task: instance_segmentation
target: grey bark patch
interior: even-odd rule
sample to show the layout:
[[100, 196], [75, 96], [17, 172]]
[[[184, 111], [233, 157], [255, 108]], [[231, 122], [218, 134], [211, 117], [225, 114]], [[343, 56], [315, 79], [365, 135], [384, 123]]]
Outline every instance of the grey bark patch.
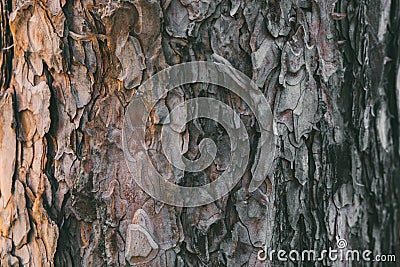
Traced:
[[122, 66], [122, 70], [118, 78], [119, 80], [123, 81], [125, 89], [131, 89], [140, 85], [142, 78], [142, 72], [145, 68], [144, 58], [139, 41], [134, 37], [127, 35], [118, 38], [116, 51], [116, 55], [120, 61]]

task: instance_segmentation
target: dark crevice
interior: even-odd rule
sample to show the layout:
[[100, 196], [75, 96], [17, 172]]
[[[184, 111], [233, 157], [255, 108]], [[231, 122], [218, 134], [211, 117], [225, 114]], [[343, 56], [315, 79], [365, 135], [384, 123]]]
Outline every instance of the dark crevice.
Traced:
[[[55, 176], [55, 168], [54, 161], [57, 150], [57, 144], [56, 137], [58, 125], [58, 110], [57, 105], [56, 94], [52, 85], [53, 83], [53, 78], [48, 68], [47, 64], [43, 62], [43, 72], [46, 77], [48, 86], [51, 94], [50, 99], [50, 107], [49, 105], [50, 119], [51, 121], [49, 131], [45, 135], [47, 146], [47, 158], [46, 165], [44, 171], [49, 181], [51, 186], [52, 198], [54, 199], [56, 193], [58, 189], [58, 182]], [[43, 204], [48, 213], [52, 220], [56, 221], [59, 225], [58, 215], [58, 211], [54, 207], [53, 203], [48, 203], [46, 198], [44, 198]]]
[[3, 91], [9, 88], [13, 67], [12, 60], [13, 62], [14, 52], [13, 37], [11, 33], [9, 22], [9, 16], [12, 11], [12, 0], [1, 0], [0, 5], [0, 23], [2, 27], [0, 35], [0, 51], [2, 60], [2, 64], [0, 67], [1, 72], [0, 73], [1, 76], [0, 81], [0, 91]]

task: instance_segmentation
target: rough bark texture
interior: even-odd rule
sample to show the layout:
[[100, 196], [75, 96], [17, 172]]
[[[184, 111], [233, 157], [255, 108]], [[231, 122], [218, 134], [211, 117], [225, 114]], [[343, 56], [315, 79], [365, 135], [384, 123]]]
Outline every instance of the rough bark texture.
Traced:
[[[0, 67], [0, 266], [126, 266], [132, 264], [151, 266], [266, 266], [272, 263], [257, 261], [257, 251], [265, 245], [273, 249], [322, 249], [335, 246], [337, 237], [349, 242], [348, 248], [372, 250], [376, 254], [400, 253], [399, 175], [400, 171], [400, 85], [399, 56], [400, 6], [397, 0], [281, 0], [163, 0], [108, 1], [70, 0], [24, 1], [1, 0]], [[168, 66], [195, 60], [204, 60], [230, 64], [253, 79], [271, 104], [277, 123], [278, 143], [273, 175], [266, 177], [264, 185], [251, 194], [248, 189], [259, 136], [253, 115], [242, 101], [223, 88], [202, 84], [189, 85], [178, 88], [157, 105], [148, 126], [153, 162], [160, 172], [173, 174], [176, 183], [187, 186], [207, 183], [219, 176], [229, 161], [229, 141], [227, 135], [218, 124], [207, 120], [199, 120], [189, 124], [182, 136], [187, 158], [194, 159], [199, 155], [198, 142], [205, 137], [213, 138], [219, 149], [213, 165], [199, 173], [183, 173], [172, 168], [161, 153], [159, 120], [172, 108], [186, 99], [201, 96], [213, 97], [225, 102], [241, 115], [251, 137], [252, 159], [241, 181], [230, 194], [214, 203], [199, 208], [177, 208], [154, 201], [131, 180], [123, 155], [121, 139], [124, 111], [135, 89], [147, 78]]]

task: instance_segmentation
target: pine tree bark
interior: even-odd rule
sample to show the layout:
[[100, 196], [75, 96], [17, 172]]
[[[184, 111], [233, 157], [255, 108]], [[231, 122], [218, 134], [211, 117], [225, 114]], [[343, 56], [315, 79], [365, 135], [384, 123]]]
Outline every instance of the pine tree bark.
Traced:
[[[400, 83], [399, 58], [400, 6], [396, 0], [330, 0], [326, 1], [300, 0], [265, 1], [249, 0], [162, 0], [107, 1], [65, 0], [29, 1], [1, 0], [0, 79], [0, 266], [227, 266], [301, 266], [306, 263], [260, 261], [256, 256], [260, 249], [325, 249], [336, 246], [337, 238], [348, 240], [348, 248], [371, 251], [375, 254], [395, 254], [400, 261], [400, 192], [399, 185], [400, 163]], [[277, 151], [272, 173], [255, 193], [248, 190], [259, 138], [254, 116], [242, 100], [223, 88], [205, 84], [192, 84], [179, 87], [156, 106], [149, 123], [153, 163], [161, 173], [173, 173], [176, 184], [191, 186], [207, 183], [221, 174], [229, 162], [229, 138], [220, 126], [212, 121], [200, 120], [188, 124], [181, 141], [187, 146], [186, 156], [192, 160], [199, 155], [198, 142], [205, 137], [213, 138], [219, 150], [211, 167], [199, 173], [185, 173], [174, 170], [161, 153], [159, 120], [176, 105], [188, 99], [203, 96], [215, 98], [229, 105], [240, 115], [249, 133], [251, 144], [251, 160], [245, 174], [232, 192], [214, 203], [196, 208], [179, 208], [163, 204], [149, 197], [132, 179], [125, 162], [121, 139], [124, 114], [130, 98], [144, 81], [161, 70], [180, 63], [201, 60], [229, 64], [252, 78], [271, 105], [277, 125]], [[307, 262], [311, 266], [351, 266], [351, 262]]]

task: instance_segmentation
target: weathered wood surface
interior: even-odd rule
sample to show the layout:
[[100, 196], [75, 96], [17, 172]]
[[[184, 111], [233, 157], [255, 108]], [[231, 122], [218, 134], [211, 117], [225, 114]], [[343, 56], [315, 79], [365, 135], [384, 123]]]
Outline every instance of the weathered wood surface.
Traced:
[[[163, 0], [108, 1], [64, 0], [31, 1], [1, 0], [0, 67], [0, 266], [125, 266], [136, 263], [148, 266], [264, 266], [270, 263], [257, 261], [257, 252], [265, 243], [269, 248], [322, 249], [335, 245], [337, 237], [347, 239], [350, 248], [369, 249], [375, 253], [396, 253], [400, 260], [399, 165], [400, 59], [399, 54], [400, 8], [397, 0], [330, 0], [326, 1], [300, 0], [202, 0]], [[278, 153], [274, 162], [274, 175], [266, 177], [264, 185], [253, 193], [248, 192], [252, 163], [235, 189], [227, 196], [212, 204], [197, 208], [176, 208], [154, 201], [133, 182], [124, 160], [121, 139], [124, 111], [131, 96], [145, 79], [170, 65], [197, 60], [204, 60], [230, 64], [253, 79], [271, 104], [278, 126]], [[219, 126], [209, 121], [191, 122], [181, 136], [189, 160], [198, 157], [200, 140], [208, 136], [216, 141], [218, 150], [214, 164], [200, 173], [185, 173], [174, 170], [161, 154], [159, 122], [169, 110], [186, 99], [201, 96], [213, 97], [228, 104], [241, 115], [250, 135], [253, 161], [259, 137], [253, 116], [241, 100], [219, 87], [201, 84], [181, 86], [157, 105], [149, 126], [149, 138], [154, 164], [160, 172], [174, 176], [174, 181], [182, 185], [204, 184], [217, 177], [229, 163], [229, 139]]]

